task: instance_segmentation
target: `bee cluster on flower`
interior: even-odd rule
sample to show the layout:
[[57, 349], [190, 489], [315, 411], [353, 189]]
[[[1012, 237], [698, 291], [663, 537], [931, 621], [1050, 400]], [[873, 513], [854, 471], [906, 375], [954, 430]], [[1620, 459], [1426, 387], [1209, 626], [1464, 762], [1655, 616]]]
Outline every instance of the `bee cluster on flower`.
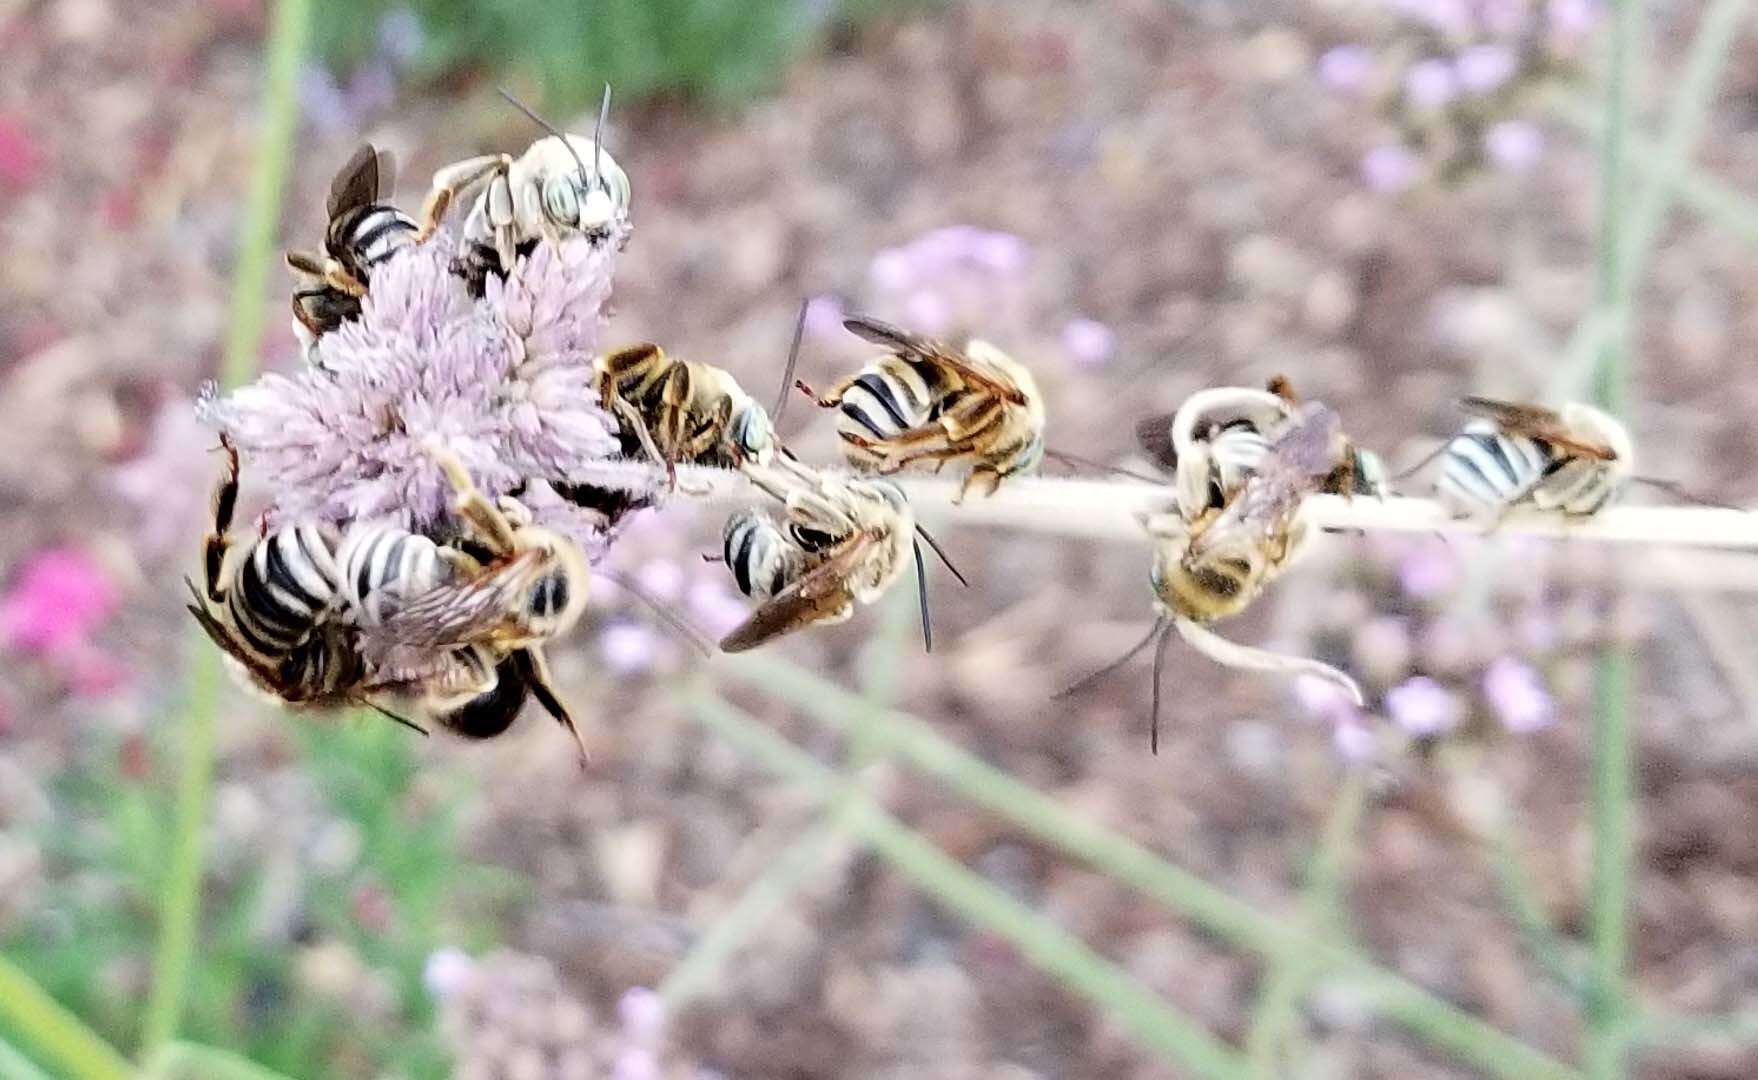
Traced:
[[[604, 148], [601, 129], [589, 139], [552, 130], [520, 155], [485, 155], [441, 169], [418, 215], [388, 204], [389, 159], [365, 146], [335, 176], [321, 252], [287, 255], [300, 283], [290, 299], [304, 366], [198, 403], [228, 453], [189, 609], [250, 685], [289, 706], [368, 705], [417, 727], [432, 723], [473, 739], [501, 735], [533, 698], [587, 749], [552, 678], [545, 649], [580, 621], [592, 577], [608, 577], [662, 611], [685, 587], [662, 572], [619, 577], [603, 558], [632, 512], [696, 490], [697, 468], [737, 471], [759, 498], [726, 518], [717, 563], [754, 608], [729, 614], [725, 590], [710, 589], [721, 650], [741, 652], [810, 626], [843, 622], [915, 568], [925, 646], [932, 648], [924, 548], [965, 580], [918, 520], [896, 473], [951, 468], [959, 480], [955, 504], [1036, 470], [1047, 455], [1045, 400], [1030, 369], [961, 325], [979, 319], [984, 279], [1016, 275], [1026, 256], [1014, 237], [972, 229], [946, 229], [874, 262], [905, 316], [960, 335], [956, 344], [860, 314], [833, 312], [867, 359], [822, 392], [789, 380], [809, 324], [825, 322], [825, 301], [802, 304], [779, 405], [766, 410], [726, 371], [646, 342], [605, 349], [600, 341], [617, 258], [631, 237], [629, 178]], [[1366, 699], [1357, 681], [1329, 663], [1235, 645], [1209, 627], [1242, 611], [1305, 550], [1307, 496], [1385, 497], [1392, 489], [1383, 464], [1345, 437], [1338, 414], [1276, 378], [1267, 388], [1223, 387], [1197, 392], [1174, 414], [1141, 421], [1138, 441], [1170, 479], [1166, 504], [1139, 516], [1154, 553], [1149, 579], [1157, 613], [1155, 687], [1171, 632], [1232, 668], [1317, 676], [1358, 708]], [[1466, 398], [1473, 422], [1441, 446], [1434, 495], [1455, 514], [1492, 523], [1515, 507], [1584, 517], [1608, 503], [1631, 471], [1632, 448], [1623, 427], [1602, 412]], [[844, 469], [809, 465], [783, 443], [774, 426], [793, 391], [834, 415]], [[652, 649], [626, 625], [603, 643], [611, 668], [638, 671]], [[912, 283], [941, 278], [968, 283], [966, 302], [941, 310], [919, 304]], [[270, 489], [260, 514], [238, 510], [252, 479]]]

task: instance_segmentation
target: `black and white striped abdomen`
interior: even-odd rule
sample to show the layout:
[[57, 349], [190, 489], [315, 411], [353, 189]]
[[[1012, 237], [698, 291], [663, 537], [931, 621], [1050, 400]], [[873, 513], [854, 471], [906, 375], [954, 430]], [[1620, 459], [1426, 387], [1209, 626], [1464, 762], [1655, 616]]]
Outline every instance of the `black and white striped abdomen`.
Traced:
[[885, 440], [930, 421], [937, 413], [939, 390], [930, 367], [895, 356], [887, 356], [867, 366], [841, 396], [838, 430], [869, 440]]
[[283, 528], [257, 542], [238, 562], [225, 594], [228, 613], [240, 639], [260, 659], [273, 663], [283, 659], [310, 636], [311, 632], [332, 609], [341, 586], [333, 532], [321, 524], [306, 523]]
[[740, 591], [753, 599], [766, 600], [778, 594], [799, 577], [806, 568], [807, 557], [774, 520], [756, 510], [743, 510], [730, 517], [723, 532], [723, 557]]
[[1456, 517], [1492, 517], [1532, 495], [1555, 463], [1554, 453], [1548, 445], [1526, 436], [1503, 434], [1491, 421], [1474, 420], [1449, 442], [1443, 453], [1441, 470], [1435, 486], [1435, 497]]
[[347, 234], [346, 246], [358, 270], [368, 273], [401, 249], [412, 244], [419, 228], [416, 222], [406, 214], [392, 206], [379, 204], [367, 208], [351, 226]]
[[432, 540], [390, 523], [355, 525], [343, 540], [338, 556], [343, 582], [343, 599], [359, 626], [378, 626], [403, 604], [450, 579], [451, 567]]

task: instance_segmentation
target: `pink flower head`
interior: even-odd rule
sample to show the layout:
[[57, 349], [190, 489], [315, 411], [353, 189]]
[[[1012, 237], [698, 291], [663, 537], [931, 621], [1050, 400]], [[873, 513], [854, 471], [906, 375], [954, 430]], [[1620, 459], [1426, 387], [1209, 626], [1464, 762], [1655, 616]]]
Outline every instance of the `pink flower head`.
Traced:
[[1493, 662], [1486, 671], [1483, 680], [1483, 692], [1493, 711], [1510, 732], [1527, 733], [1549, 726], [1555, 719], [1556, 707], [1538, 672], [1529, 665], [1512, 657], [1502, 657]]
[[1372, 761], [1378, 750], [1377, 740], [1372, 729], [1359, 719], [1352, 719], [1336, 725], [1333, 730], [1333, 744], [1339, 756], [1352, 765]]
[[1401, 587], [1409, 595], [1418, 599], [1430, 599], [1450, 592], [1458, 586], [1462, 570], [1458, 556], [1443, 540], [1426, 540], [1408, 551], [1398, 564], [1398, 575]]
[[606, 627], [599, 635], [600, 654], [605, 667], [615, 675], [632, 675], [652, 668], [657, 661], [660, 643], [656, 633], [647, 627], [633, 623], [619, 622]]
[[1481, 44], [1468, 47], [1459, 54], [1456, 62], [1459, 85], [1467, 92], [1475, 94], [1487, 94], [1506, 84], [1514, 75], [1519, 64], [1514, 51], [1507, 46], [1496, 44]]
[[1335, 682], [1309, 674], [1301, 674], [1293, 680], [1292, 688], [1296, 699], [1307, 713], [1314, 718], [1333, 725], [1356, 721], [1359, 717], [1359, 711], [1353, 700], [1345, 690]]
[[1427, 676], [1415, 676], [1387, 692], [1385, 700], [1388, 713], [1397, 724], [1413, 736], [1424, 737], [1439, 735], [1452, 730], [1463, 718], [1463, 706], [1458, 697]]
[[42, 550], [32, 556], [0, 604], [0, 643], [21, 651], [43, 654], [74, 654], [87, 647], [91, 636], [113, 615], [119, 604], [118, 589], [100, 565], [83, 549], [71, 546]]
[[1427, 59], [1412, 65], [1405, 77], [1404, 86], [1406, 99], [1414, 106], [1421, 109], [1437, 109], [1451, 102], [1458, 95], [1459, 81], [1451, 64], [1439, 59]]
[[41, 173], [42, 155], [40, 145], [19, 117], [9, 114], [0, 114], [0, 187], [23, 189], [31, 187]]
[[1484, 135], [1484, 151], [1498, 167], [1510, 173], [1518, 174], [1530, 171], [1544, 154], [1544, 138], [1542, 132], [1530, 122], [1509, 120], [1492, 125]]
[[1421, 163], [1410, 150], [1400, 144], [1384, 144], [1368, 151], [1361, 161], [1361, 173], [1364, 181], [1371, 189], [1387, 194], [1394, 194], [1412, 187], [1420, 177]]
[[725, 585], [717, 581], [700, 581], [690, 588], [688, 600], [690, 615], [715, 637], [720, 638], [743, 622], [750, 614], [749, 604]]
[[666, 1012], [663, 1000], [652, 990], [642, 987], [634, 987], [624, 993], [618, 1003], [618, 1013], [625, 1039], [637, 1045], [650, 1047], [656, 1044], [664, 1027]]
[[1117, 346], [1117, 334], [1107, 324], [1085, 317], [1072, 318], [1064, 327], [1061, 336], [1063, 349], [1076, 366], [1086, 370], [1101, 367], [1114, 357]]
[[1320, 56], [1318, 63], [1318, 72], [1321, 81], [1331, 90], [1340, 93], [1353, 93], [1364, 88], [1373, 75], [1374, 66], [1373, 53], [1366, 47], [1357, 43], [1332, 48]]

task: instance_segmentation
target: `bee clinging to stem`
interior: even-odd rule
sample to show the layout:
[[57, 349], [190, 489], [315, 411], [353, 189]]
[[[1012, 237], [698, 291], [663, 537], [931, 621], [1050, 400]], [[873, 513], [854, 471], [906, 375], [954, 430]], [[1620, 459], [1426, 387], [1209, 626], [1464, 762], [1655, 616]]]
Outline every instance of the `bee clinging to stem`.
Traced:
[[358, 148], [332, 181], [326, 205], [327, 222], [322, 255], [299, 252], [286, 252], [287, 266], [310, 279], [311, 283], [293, 294], [294, 332], [308, 348], [321, 336], [358, 317], [373, 270], [398, 251], [414, 242], [419, 227], [413, 219], [380, 198], [394, 186], [394, 165], [390, 155], [367, 144]]
[[973, 340], [960, 350], [863, 315], [844, 320], [848, 331], [889, 351], [820, 395], [802, 383], [796, 385], [822, 407], [840, 409], [838, 434], [850, 465], [862, 471], [891, 474], [916, 465], [932, 465], [936, 472], [952, 463], [967, 469], [956, 501], [975, 489], [991, 495], [1007, 476], [1035, 471], [1044, 456], [1045, 403], [1029, 370], [988, 342]]
[[424, 240], [436, 231], [452, 204], [471, 188], [482, 187], [465, 218], [464, 239], [470, 247], [465, 275], [474, 281], [490, 270], [505, 275], [518, 255], [539, 238], [555, 244], [563, 235], [580, 234], [602, 243], [626, 242], [631, 188], [628, 176], [602, 145], [610, 101], [610, 86], [606, 86], [592, 140], [561, 132], [506, 91], [499, 93], [547, 133], [516, 158], [503, 153], [470, 158], [437, 171], [422, 211], [419, 239]]

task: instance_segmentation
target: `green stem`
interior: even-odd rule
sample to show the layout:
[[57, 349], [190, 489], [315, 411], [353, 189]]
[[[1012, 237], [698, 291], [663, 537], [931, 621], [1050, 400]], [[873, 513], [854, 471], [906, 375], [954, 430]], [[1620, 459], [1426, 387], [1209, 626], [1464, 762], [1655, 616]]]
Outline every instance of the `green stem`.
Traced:
[[843, 797], [842, 811], [855, 831], [882, 857], [934, 898], [972, 922], [1008, 940], [1030, 962], [1102, 1008], [1172, 1066], [1203, 1077], [1245, 1078], [1248, 1074], [1242, 1057], [1142, 986], [1132, 976], [936, 848], [874, 804], [869, 797], [795, 747], [738, 710], [704, 693], [690, 699], [696, 715], [708, 726], [777, 773], [806, 785], [822, 801]]
[[1656, 1012], [1640, 1016], [1632, 1025], [1631, 1039], [1634, 1044], [1645, 1047], [1665, 1047], [1704, 1042], [1720, 1042], [1747, 1045], [1758, 1043], [1758, 1013], [1741, 1013], [1717, 1016], [1685, 1016]]
[[[1626, 649], [1611, 645], [1601, 657], [1590, 754], [1593, 851], [1589, 919], [1593, 971], [1586, 1011], [1585, 1071], [1592, 1080], [1619, 1080], [1627, 1071], [1627, 988], [1628, 920], [1634, 808], [1631, 706], [1632, 660]], [[1641, 238], [1626, 234], [1626, 140], [1632, 120], [1631, 86], [1635, 41], [1641, 14], [1638, 0], [1618, 0], [1614, 7], [1600, 168], [1600, 218], [1597, 248], [1597, 314], [1607, 327], [1594, 373], [1594, 396], [1602, 407], [1616, 415], [1627, 411], [1630, 298], [1642, 255], [1628, 245]], [[1649, 186], [1657, 193], [1651, 205], [1662, 205], [1666, 197], [1659, 183]], [[1693, 103], [1682, 98], [1674, 116], [1690, 111]], [[1685, 88], [1702, 94], [1709, 84]]]
[[1504, 900], [1515, 920], [1521, 939], [1537, 964], [1553, 981], [1573, 995], [1579, 995], [1584, 986], [1582, 959], [1570, 951], [1573, 943], [1559, 935], [1546, 916], [1523, 866], [1512, 824], [1504, 821], [1497, 825], [1491, 842], [1494, 868]]
[[0, 1027], [25, 1043], [38, 1059], [72, 1080], [127, 1080], [134, 1071], [121, 1054], [4, 957], [0, 957]]
[[[1251, 908], [1194, 875], [1163, 860], [1130, 839], [1074, 815], [1056, 801], [941, 738], [922, 720], [891, 710], [873, 718], [870, 729], [874, 740], [967, 798], [1043, 841], [1172, 909], [1216, 939], [1269, 960], [1308, 956], [1334, 975], [1345, 977], [1391, 1018], [1488, 1075], [1521, 1080], [1576, 1077], [1573, 1069], [1373, 964], [1369, 958], [1352, 949], [1311, 937]], [[832, 726], [845, 729], [860, 702], [851, 692], [800, 668], [758, 653], [722, 658], [720, 669], [792, 704]]]
[[164, 1044], [154, 1053], [143, 1068], [137, 1080], [289, 1080], [289, 1078], [232, 1052], [204, 1045], [181, 1041]]
[[51, 1076], [9, 1043], [0, 1038], [0, 1075], [11, 1080], [52, 1080]]
[[[1348, 940], [1340, 894], [1344, 864], [1355, 837], [1366, 801], [1366, 776], [1357, 769], [1346, 776], [1323, 827], [1319, 843], [1309, 866], [1298, 919], [1309, 933]], [[1270, 963], [1245, 1044], [1256, 1075], [1270, 1080], [1282, 1074], [1282, 1056], [1302, 998], [1324, 971], [1307, 958], [1285, 957]]]
[[[217, 653], [200, 640], [188, 680], [188, 707], [184, 726], [171, 849], [163, 889], [153, 983], [144, 1014], [142, 1045], [146, 1053], [174, 1038], [182, 1025], [200, 921], [203, 835], [213, 768], [215, 728], [222, 672]], [[307, 33], [309, 0], [277, 0], [268, 33], [265, 108], [252, 187], [233, 281], [229, 330], [221, 372], [222, 384], [231, 388], [249, 380], [255, 371], [264, 318], [263, 299], [279, 221], [282, 190], [288, 171], [297, 118], [297, 78]]]

